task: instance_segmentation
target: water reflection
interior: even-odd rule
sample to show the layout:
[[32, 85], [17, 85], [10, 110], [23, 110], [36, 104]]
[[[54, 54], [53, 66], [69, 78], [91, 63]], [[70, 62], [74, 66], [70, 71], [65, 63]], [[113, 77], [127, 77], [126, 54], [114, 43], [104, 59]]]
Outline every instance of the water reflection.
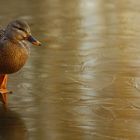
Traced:
[[20, 116], [15, 112], [11, 110], [3, 108], [4, 107], [0, 106], [0, 140], [27, 140], [27, 131], [24, 123]]
[[[30, 59], [24, 69], [18, 73], [11, 76], [10, 79], [9, 88], [16, 92], [9, 97], [9, 107], [13, 110], [19, 113], [24, 122], [31, 140], [42, 140], [46, 139], [53, 140], [78, 140], [127, 139], [140, 139], [139, 130], [140, 104], [139, 97], [140, 83], [139, 62], [140, 58], [139, 37], [139, 8], [140, 4], [137, 0], [129, 1], [123, 0], [115, 1], [111, 0], [107, 1], [98, 0], [70, 0], [72, 1], [45, 0], [38, 2], [37, 0], [25, 1], [21, 4], [16, 0], [11, 5], [12, 11], [5, 10], [5, 6], [8, 1], [3, 1], [3, 5], [0, 9], [2, 24], [6, 23], [11, 19], [19, 17], [27, 20], [32, 26], [33, 34], [43, 41], [44, 46], [39, 48], [32, 47], [31, 50], [32, 51]], [[6, 133], [4, 128], [1, 135]], [[10, 117], [10, 122], [13, 122]]]

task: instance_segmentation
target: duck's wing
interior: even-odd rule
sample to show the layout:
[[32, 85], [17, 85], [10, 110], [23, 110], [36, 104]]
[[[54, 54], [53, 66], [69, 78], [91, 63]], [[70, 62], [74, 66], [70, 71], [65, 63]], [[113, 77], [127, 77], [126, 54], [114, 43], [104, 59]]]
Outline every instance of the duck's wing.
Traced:
[[6, 30], [0, 27], [0, 40], [4, 35], [5, 31]]

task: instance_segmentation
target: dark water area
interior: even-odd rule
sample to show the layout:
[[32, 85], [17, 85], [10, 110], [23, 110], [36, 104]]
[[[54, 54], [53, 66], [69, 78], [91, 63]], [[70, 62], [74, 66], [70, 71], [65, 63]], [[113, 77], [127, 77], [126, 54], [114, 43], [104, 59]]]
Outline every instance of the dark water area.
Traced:
[[1, 1], [0, 8], [0, 25], [5, 25], [10, 21], [17, 18], [24, 19], [31, 25], [32, 34], [41, 41], [43, 45], [39, 47], [32, 46], [30, 58], [22, 70], [17, 73], [9, 75], [8, 87], [15, 92], [9, 96], [8, 102], [8, 110], [5, 110], [0, 104], [0, 140], [140, 140], [140, 24], [140, 1], [136, 0], [65, 0], [26, 0], [22, 1], [14, 0]]

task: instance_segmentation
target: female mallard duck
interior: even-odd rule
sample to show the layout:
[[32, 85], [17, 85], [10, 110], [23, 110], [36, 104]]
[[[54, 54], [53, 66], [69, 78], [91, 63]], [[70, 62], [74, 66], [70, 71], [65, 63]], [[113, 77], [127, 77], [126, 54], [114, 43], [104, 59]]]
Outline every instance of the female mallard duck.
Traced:
[[29, 25], [24, 21], [19, 20], [15, 20], [15, 21], [10, 22], [6, 28], [0, 30], [0, 92], [2, 96], [2, 101], [5, 105], [7, 102], [7, 93], [9, 93], [9, 92], [6, 87], [7, 83], [7, 74], [15, 73], [16, 72], [22, 68], [26, 61], [29, 55], [29, 46], [27, 42], [28, 41], [37, 46], [41, 45], [41, 43], [34, 38], [32, 37]]

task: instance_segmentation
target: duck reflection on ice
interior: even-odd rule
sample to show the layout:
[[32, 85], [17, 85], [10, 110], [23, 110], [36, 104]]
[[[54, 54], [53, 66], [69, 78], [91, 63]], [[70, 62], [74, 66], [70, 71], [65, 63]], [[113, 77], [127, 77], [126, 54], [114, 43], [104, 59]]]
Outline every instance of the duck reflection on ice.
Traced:
[[27, 133], [25, 125], [23, 121], [19, 115], [15, 112], [8, 109], [6, 109], [1, 106], [0, 107], [0, 140], [27, 140]]

